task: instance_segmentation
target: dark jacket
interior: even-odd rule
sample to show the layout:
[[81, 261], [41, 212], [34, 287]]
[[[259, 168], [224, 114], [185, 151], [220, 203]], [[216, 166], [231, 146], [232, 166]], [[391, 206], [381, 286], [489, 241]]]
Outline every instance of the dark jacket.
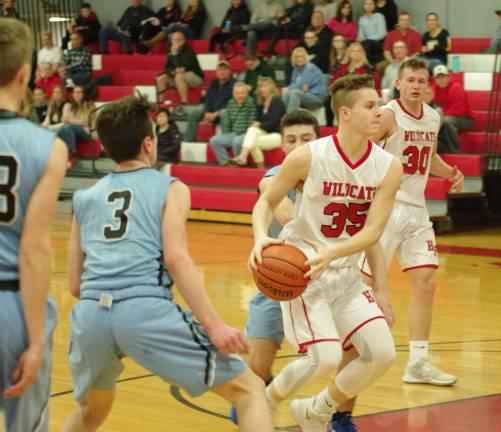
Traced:
[[286, 9], [284, 16], [279, 20], [282, 20], [287, 17], [291, 18], [291, 22], [286, 25], [291, 26], [299, 27], [304, 29], [308, 27], [310, 23], [311, 17], [313, 11], [313, 7], [310, 2], [311, 1], [307, 1], [302, 4], [296, 4]]
[[196, 55], [193, 49], [189, 45], [185, 44], [179, 53], [175, 55], [169, 52], [165, 66], [165, 71], [171, 76], [173, 76], [176, 68], [180, 67], [184, 67], [186, 71], [190, 71], [194, 73], [203, 79], [203, 72], [200, 66]]
[[260, 123], [260, 128], [270, 133], [279, 132], [281, 118], [285, 115], [286, 111], [285, 106], [280, 96], [274, 96], [271, 101], [268, 111], [264, 112], [264, 105], [257, 105], [257, 119]]
[[205, 98], [205, 102], [203, 110], [203, 113], [210, 113], [218, 111], [226, 107], [229, 101], [232, 97], [232, 92], [235, 81], [234, 77], [230, 77], [230, 79], [222, 85], [220, 83], [218, 79], [214, 79], [209, 85]]
[[275, 73], [273, 69], [266, 63], [266, 61], [261, 58], [259, 59], [260, 63], [255, 70], [251, 70], [249, 69], [245, 71], [245, 75], [244, 76], [243, 81], [247, 84], [252, 88], [251, 94], [254, 94], [257, 87], [257, 81], [259, 77], [264, 76], [269, 77], [276, 81], [275, 77]]
[[334, 36], [334, 32], [326, 25], [325, 24], [321, 31], [317, 33], [318, 38], [320, 43], [327, 52], [330, 52], [331, 45], [333, 36]]
[[158, 10], [157, 14], [157, 18], [161, 21], [161, 27], [165, 27], [171, 23], [175, 23], [179, 21], [182, 13], [182, 11], [177, 1], [169, 11], [164, 7]]
[[395, 27], [398, 21], [398, 10], [397, 6], [393, 0], [387, 0], [385, 6], [381, 7], [376, 7], [375, 12], [380, 12], [385, 18], [387, 30], [388, 32], [395, 29]]
[[246, 3], [242, 2], [238, 8], [230, 7], [227, 11], [223, 19], [220, 28], [226, 28], [226, 22], [229, 21], [231, 22], [231, 30], [235, 30], [237, 28], [241, 26], [249, 23], [250, 19], [250, 12]]
[[131, 6], [127, 8], [117, 24], [122, 30], [130, 32], [133, 38], [138, 37], [141, 30], [141, 22], [146, 19], [155, 16], [155, 13], [146, 6], [142, 6], [134, 7]]
[[324, 73], [329, 73], [329, 51], [325, 49], [323, 45], [319, 42], [312, 47], [308, 47], [304, 42], [305, 41], [300, 41], [297, 46], [300, 47], [304, 47], [310, 57], [310, 61], [314, 64]]
[[75, 23], [76, 27], [85, 27], [77, 30], [82, 36], [85, 43], [99, 41], [99, 32], [101, 25], [96, 15], [93, 13], [87, 18], [79, 16], [75, 19]]
[[160, 132], [158, 126], [156, 129], [156, 133], [158, 141], [157, 150], [157, 157], [158, 161], [167, 162], [173, 162], [175, 163], [179, 161], [178, 155], [181, 145], [182, 140], [182, 136], [176, 123], [170, 121], [168, 129], [161, 133]]
[[199, 39], [205, 23], [207, 15], [206, 11], [204, 7], [198, 9], [198, 10], [195, 14], [182, 17], [180, 20], [181, 23], [185, 24], [195, 32], [197, 40]]

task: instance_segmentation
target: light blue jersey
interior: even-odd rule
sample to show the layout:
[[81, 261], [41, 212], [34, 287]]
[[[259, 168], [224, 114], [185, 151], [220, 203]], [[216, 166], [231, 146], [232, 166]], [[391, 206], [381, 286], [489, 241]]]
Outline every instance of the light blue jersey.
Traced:
[[112, 294], [114, 300], [149, 296], [171, 298], [172, 294], [170, 290], [171, 280], [163, 265], [162, 244], [162, 217], [170, 184], [176, 179], [159, 172], [152, 168], [144, 168], [125, 172], [113, 172], [101, 179], [92, 187], [76, 192], [73, 199], [73, 209], [75, 217], [80, 226], [81, 248], [85, 255], [84, 268], [81, 283], [81, 298], [98, 299], [104, 291]]

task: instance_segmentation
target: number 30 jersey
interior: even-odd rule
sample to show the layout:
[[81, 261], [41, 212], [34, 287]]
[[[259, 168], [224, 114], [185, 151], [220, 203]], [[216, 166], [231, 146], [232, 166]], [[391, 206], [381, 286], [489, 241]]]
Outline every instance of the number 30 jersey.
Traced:
[[[339, 144], [337, 137], [333, 135], [308, 143], [311, 154], [311, 163], [309, 172], [301, 193], [297, 193], [294, 218], [283, 227], [280, 239], [298, 246], [309, 256], [314, 255], [314, 251], [305, 243], [304, 239], [314, 240], [324, 244], [342, 241], [354, 235], [364, 227], [370, 205], [393, 160], [393, 156], [370, 141], [366, 153], [354, 164], [347, 158]], [[356, 266], [359, 254], [334, 261], [331, 266], [335, 268]]]
[[433, 108], [426, 104], [422, 104], [421, 114], [417, 117], [405, 110], [401, 101], [397, 99], [388, 103], [384, 108], [393, 111], [397, 124], [397, 128], [394, 134], [381, 143], [384, 149], [402, 161], [404, 174], [400, 188], [396, 196], [396, 200], [409, 205], [420, 207], [425, 207], [425, 197], [424, 193], [430, 171], [431, 161], [437, 139], [440, 126], [440, 116]]
[[84, 270], [81, 283], [81, 298], [91, 298], [98, 299], [104, 290], [112, 293], [114, 300], [142, 296], [150, 296], [171, 297], [170, 288], [171, 280], [163, 265], [162, 224], [163, 211], [166, 204], [169, 187], [176, 179], [161, 173], [152, 168], [142, 168], [124, 172], [113, 172], [102, 178], [93, 186], [87, 189], [77, 191], [73, 198], [73, 213], [80, 227], [80, 238], [81, 248], [84, 255]]

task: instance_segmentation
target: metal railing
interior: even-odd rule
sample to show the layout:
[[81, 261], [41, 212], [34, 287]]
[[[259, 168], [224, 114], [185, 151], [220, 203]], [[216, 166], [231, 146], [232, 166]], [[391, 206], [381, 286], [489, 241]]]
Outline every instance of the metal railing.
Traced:
[[492, 90], [489, 97], [489, 105], [487, 122], [485, 130], [485, 140], [486, 172], [501, 171], [501, 39], [498, 40], [498, 48], [495, 55], [494, 61], [492, 83]]

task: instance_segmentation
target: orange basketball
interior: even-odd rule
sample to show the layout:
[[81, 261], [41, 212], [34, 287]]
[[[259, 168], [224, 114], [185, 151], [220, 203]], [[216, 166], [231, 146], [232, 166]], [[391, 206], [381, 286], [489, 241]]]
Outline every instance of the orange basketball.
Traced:
[[292, 245], [286, 244], [276, 244], [264, 248], [262, 252], [262, 264], [257, 264], [257, 268], [253, 272], [255, 282], [260, 291], [268, 297], [275, 300], [282, 301], [290, 300], [299, 296], [304, 292], [309, 281], [310, 280], [303, 275], [309, 271], [309, 266], [305, 264], [307, 257], [300, 249]]

